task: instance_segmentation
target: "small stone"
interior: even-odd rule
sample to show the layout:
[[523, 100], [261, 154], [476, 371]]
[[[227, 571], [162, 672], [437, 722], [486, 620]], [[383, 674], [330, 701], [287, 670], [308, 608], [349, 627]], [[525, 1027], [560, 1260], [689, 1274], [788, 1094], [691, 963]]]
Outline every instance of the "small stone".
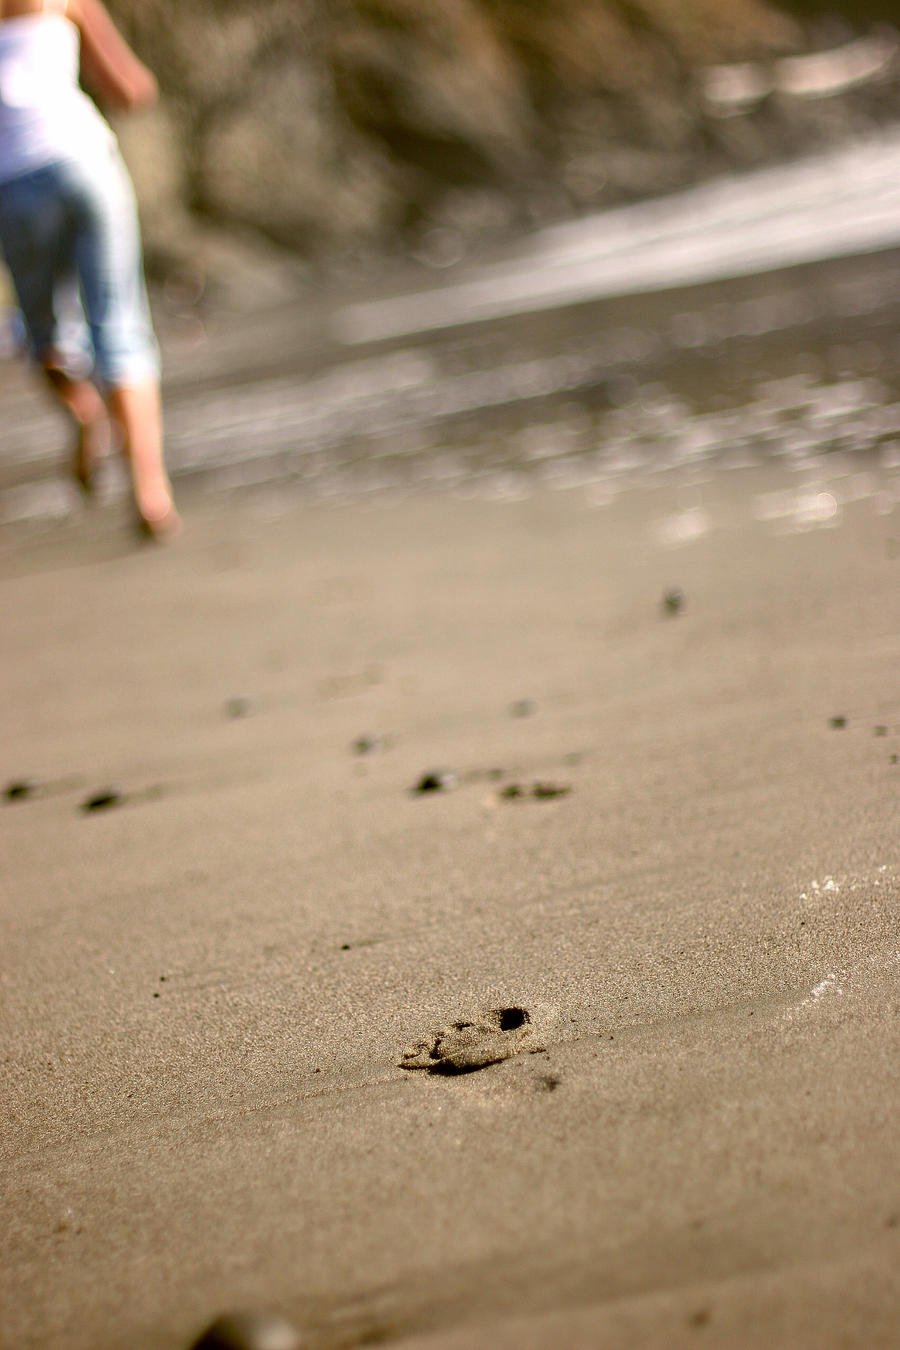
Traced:
[[435, 770], [424, 773], [412, 791], [419, 794], [448, 791], [455, 787], [458, 781], [455, 774], [446, 770]]
[[86, 812], [92, 812], [104, 810], [120, 805], [125, 801], [125, 796], [115, 788], [108, 788], [100, 791], [87, 798], [81, 805], [81, 809]]
[[39, 794], [40, 789], [38, 784], [32, 780], [16, 780], [7, 785], [4, 791], [5, 798], [9, 801], [20, 801], [35, 797]]
[[685, 598], [684, 594], [680, 588], [676, 587], [668, 589], [664, 594], [662, 602], [663, 612], [668, 615], [674, 615], [679, 613], [684, 608], [685, 602]]
[[511, 717], [522, 718], [534, 715], [537, 710], [537, 705], [532, 699], [523, 699], [512, 702], [509, 709]]
[[829, 720], [829, 724], [832, 729], [844, 729], [847, 725], [847, 718], [841, 714], [830, 718]]
[[226, 701], [224, 709], [226, 717], [230, 719], [238, 719], [246, 717], [252, 712], [253, 706], [251, 700], [245, 697], [232, 697]]
[[192, 1346], [192, 1350], [301, 1350], [301, 1340], [298, 1332], [288, 1321], [279, 1315], [268, 1313], [232, 1313], [216, 1319]]
[[373, 753], [379, 750], [382, 745], [382, 741], [379, 736], [371, 735], [365, 735], [357, 738], [353, 743], [352, 750], [355, 755], [361, 756]]

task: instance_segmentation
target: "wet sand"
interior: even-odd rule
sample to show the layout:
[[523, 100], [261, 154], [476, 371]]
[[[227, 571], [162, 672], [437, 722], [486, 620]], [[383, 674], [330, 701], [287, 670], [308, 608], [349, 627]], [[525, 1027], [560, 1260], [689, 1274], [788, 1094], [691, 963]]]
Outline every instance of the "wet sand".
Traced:
[[[900, 681], [900, 547], [895, 468], [870, 492], [833, 490], [836, 511], [774, 512], [788, 470], [762, 466], [648, 481], [602, 505], [580, 488], [491, 501], [460, 490], [327, 505], [257, 494], [187, 502], [187, 535], [169, 550], [131, 550], [114, 512], [8, 538], [2, 557], [5, 667], [4, 774], [38, 789], [2, 806], [4, 1065], [3, 1343], [19, 1350], [177, 1350], [225, 1309], [271, 1307], [288, 1314], [313, 1348], [383, 1343], [432, 1350], [618, 1347], [893, 1347], [900, 1315], [900, 1002]], [[495, 1012], [485, 1035], [518, 1037], [514, 1055], [459, 1073], [401, 1067], [403, 1053], [439, 1030]], [[411, 792], [425, 772], [450, 772], [450, 791]], [[125, 800], [89, 813], [83, 801], [110, 786]]]

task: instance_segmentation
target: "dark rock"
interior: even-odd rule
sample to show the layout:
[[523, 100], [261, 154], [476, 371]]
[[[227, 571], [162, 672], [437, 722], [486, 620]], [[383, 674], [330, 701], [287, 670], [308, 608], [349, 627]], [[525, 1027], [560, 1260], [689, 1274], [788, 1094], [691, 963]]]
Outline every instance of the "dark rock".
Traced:
[[527, 795], [537, 800], [548, 800], [568, 795], [571, 791], [571, 785], [543, 781], [539, 781], [532, 784], [530, 788], [526, 788], [519, 783], [511, 783], [498, 790], [497, 794], [498, 800], [523, 800]]
[[190, 1350], [301, 1350], [301, 1338], [295, 1328], [280, 1315], [268, 1313], [234, 1313], [219, 1317], [193, 1344]]
[[413, 793], [420, 794], [448, 791], [457, 786], [457, 778], [455, 774], [446, 770], [435, 770], [424, 773], [413, 789]]
[[81, 809], [86, 812], [94, 812], [109, 809], [121, 805], [125, 800], [125, 795], [113, 787], [99, 791], [86, 799], [81, 805]]
[[28, 799], [39, 795], [40, 789], [39, 785], [32, 780], [16, 780], [7, 785], [4, 791], [5, 798], [9, 801], [19, 801]]

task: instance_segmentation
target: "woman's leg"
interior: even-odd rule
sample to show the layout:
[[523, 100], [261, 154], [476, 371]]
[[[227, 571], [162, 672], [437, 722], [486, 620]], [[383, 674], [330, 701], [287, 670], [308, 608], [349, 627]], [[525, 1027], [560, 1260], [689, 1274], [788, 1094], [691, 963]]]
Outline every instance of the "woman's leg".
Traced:
[[135, 385], [111, 388], [107, 395], [108, 408], [121, 437], [122, 449], [129, 465], [134, 499], [141, 529], [149, 536], [160, 539], [171, 537], [180, 530], [180, 519], [174, 507], [171, 485], [164, 465], [161, 404], [158, 381], [151, 379]]
[[76, 429], [77, 437], [72, 469], [79, 484], [88, 491], [94, 462], [105, 452], [109, 439], [109, 419], [101, 393], [87, 376], [93, 363], [86, 325], [78, 299], [77, 282], [71, 252], [71, 225], [59, 167], [53, 165], [4, 184], [0, 193], [0, 244], [10, 270], [24, 319], [33, 356]]
[[135, 505], [143, 532], [158, 539], [173, 535], [180, 526], [164, 461], [163, 430], [159, 380], [159, 356], [145, 289], [139, 225], [132, 184], [117, 153], [82, 175], [75, 254], [84, 308], [91, 335], [98, 376], [129, 467]]
[[77, 483], [85, 493], [92, 491], [93, 474], [97, 461], [107, 453], [110, 440], [110, 425], [106, 405], [100, 392], [92, 382], [85, 378], [75, 378], [65, 370], [53, 353], [46, 353], [42, 361], [42, 368], [48, 384], [68, 414], [76, 429], [76, 446], [72, 462], [72, 471]]

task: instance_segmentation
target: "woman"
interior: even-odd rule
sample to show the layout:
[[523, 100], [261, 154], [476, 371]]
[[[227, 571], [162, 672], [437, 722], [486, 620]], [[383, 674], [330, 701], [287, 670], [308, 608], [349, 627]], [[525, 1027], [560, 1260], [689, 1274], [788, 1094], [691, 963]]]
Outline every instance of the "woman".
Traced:
[[124, 42], [99, 0], [0, 0], [0, 245], [14, 285], [34, 357], [77, 428], [75, 479], [89, 491], [93, 467], [108, 438], [110, 416], [128, 462], [139, 526], [151, 538], [164, 539], [180, 528], [163, 459], [158, 352], [146, 299], [139, 229], [133, 191], [109, 125], [79, 86], [79, 61], [86, 83], [103, 103], [124, 110], [153, 104], [157, 93], [156, 79]]

